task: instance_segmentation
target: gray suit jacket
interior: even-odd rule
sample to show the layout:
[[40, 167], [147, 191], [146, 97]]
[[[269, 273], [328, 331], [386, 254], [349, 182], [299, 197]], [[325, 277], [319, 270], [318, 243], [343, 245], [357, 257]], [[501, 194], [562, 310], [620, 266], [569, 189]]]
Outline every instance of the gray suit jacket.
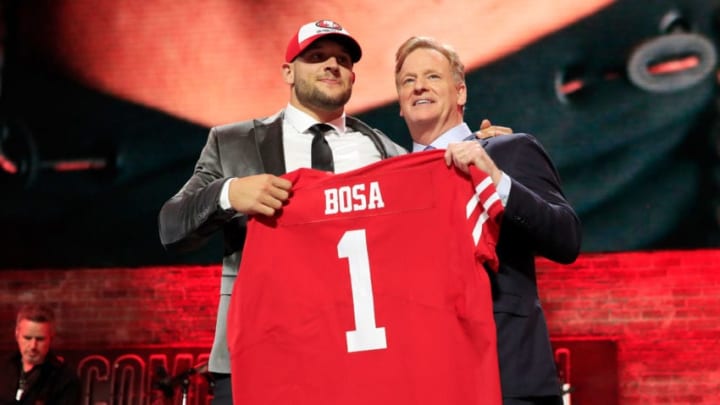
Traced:
[[[193, 175], [179, 191], [162, 206], [159, 215], [159, 231], [161, 242], [168, 250], [187, 251], [199, 248], [216, 232], [222, 228], [224, 237], [224, 252], [219, 303], [214, 340], [209, 362], [209, 371], [219, 373], [231, 373], [226, 337], [226, 317], [231, 294], [241, 258], [246, 228], [246, 218], [232, 210], [222, 210], [218, 203], [223, 184], [230, 178], [266, 173], [281, 175], [286, 173], [282, 134], [282, 123], [283, 111], [273, 116], [260, 120], [250, 120], [211, 128], [207, 142], [196, 164]], [[346, 116], [346, 125], [353, 130], [363, 133], [371, 139], [383, 158], [404, 154], [405, 150], [379, 131], [352, 117]]]

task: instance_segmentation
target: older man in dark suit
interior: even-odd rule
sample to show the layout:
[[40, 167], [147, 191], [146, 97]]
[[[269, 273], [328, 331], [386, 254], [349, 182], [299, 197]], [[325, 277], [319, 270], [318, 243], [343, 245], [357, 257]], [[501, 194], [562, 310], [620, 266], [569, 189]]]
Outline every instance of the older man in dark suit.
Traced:
[[463, 141], [474, 137], [462, 118], [467, 96], [463, 65], [454, 49], [431, 38], [413, 37], [400, 46], [396, 58], [396, 81], [401, 113], [407, 124], [414, 142], [413, 151], [446, 148], [446, 160], [465, 170], [471, 163], [491, 176], [505, 209], [496, 250], [499, 258], [499, 272], [489, 272], [493, 291], [493, 308], [497, 331], [498, 355], [504, 405], [562, 405], [561, 394], [545, 319], [538, 295], [534, 259], [536, 254], [563, 263], [573, 262], [580, 251], [581, 229], [578, 217], [563, 195], [559, 177], [551, 160], [537, 139], [527, 134], [513, 134], [477, 141]]

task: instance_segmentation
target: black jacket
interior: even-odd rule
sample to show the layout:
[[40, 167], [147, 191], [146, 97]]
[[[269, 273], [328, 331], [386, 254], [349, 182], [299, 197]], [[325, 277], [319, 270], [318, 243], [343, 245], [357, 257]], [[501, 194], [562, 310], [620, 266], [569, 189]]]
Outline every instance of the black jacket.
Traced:
[[78, 405], [81, 401], [81, 386], [80, 381], [74, 369], [53, 353], [49, 352], [44, 363], [34, 368], [28, 375], [27, 384], [20, 402], [15, 401], [20, 378], [21, 355], [18, 351], [11, 355], [3, 357], [0, 363], [0, 405], [15, 405], [19, 404], [36, 405]]

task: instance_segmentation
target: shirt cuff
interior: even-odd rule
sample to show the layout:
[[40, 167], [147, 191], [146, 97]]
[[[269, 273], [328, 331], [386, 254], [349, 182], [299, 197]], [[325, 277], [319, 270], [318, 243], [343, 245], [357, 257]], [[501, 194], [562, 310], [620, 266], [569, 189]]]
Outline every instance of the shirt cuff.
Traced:
[[223, 185], [221, 191], [218, 204], [223, 210], [227, 210], [232, 208], [229, 199], [229, 187], [230, 183], [234, 178], [229, 178], [231, 179], [226, 180]]
[[503, 172], [500, 180], [496, 188], [496, 191], [500, 199], [502, 205], [504, 208], [507, 204], [512, 183], [510, 178], [507, 174]]

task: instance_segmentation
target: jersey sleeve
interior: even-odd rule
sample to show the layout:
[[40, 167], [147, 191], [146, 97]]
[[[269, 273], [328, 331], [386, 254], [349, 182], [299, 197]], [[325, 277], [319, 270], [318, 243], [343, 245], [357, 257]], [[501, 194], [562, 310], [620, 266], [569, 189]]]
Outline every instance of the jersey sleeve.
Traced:
[[472, 229], [472, 234], [476, 249], [476, 258], [485, 263], [494, 271], [498, 271], [499, 260], [495, 249], [499, 238], [500, 226], [504, 208], [490, 176], [474, 166], [470, 166], [470, 173], [475, 189], [475, 194], [468, 203], [466, 209], [466, 216]]

